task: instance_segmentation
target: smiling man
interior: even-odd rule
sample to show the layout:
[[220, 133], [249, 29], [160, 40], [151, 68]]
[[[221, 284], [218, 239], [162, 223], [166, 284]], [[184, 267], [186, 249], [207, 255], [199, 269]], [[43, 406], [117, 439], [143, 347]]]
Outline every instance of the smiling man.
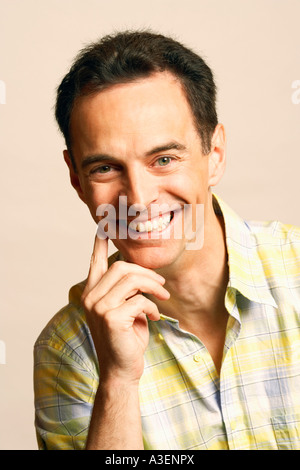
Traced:
[[[218, 121], [215, 107], [216, 93], [211, 70], [199, 56], [172, 39], [149, 32], [126, 32], [106, 37], [82, 51], [57, 90], [56, 118], [67, 143], [64, 158], [69, 168], [71, 183], [98, 225], [88, 278], [71, 289], [69, 303], [47, 325], [35, 344], [35, 396], [37, 437], [41, 449], [257, 449], [300, 448], [299, 345], [300, 232], [297, 228], [276, 223], [246, 223], [210, 191], [223, 175], [225, 164], [225, 130]], [[107, 237], [111, 238], [118, 251], [108, 260]], [[201, 232], [201, 243], [189, 244]]]

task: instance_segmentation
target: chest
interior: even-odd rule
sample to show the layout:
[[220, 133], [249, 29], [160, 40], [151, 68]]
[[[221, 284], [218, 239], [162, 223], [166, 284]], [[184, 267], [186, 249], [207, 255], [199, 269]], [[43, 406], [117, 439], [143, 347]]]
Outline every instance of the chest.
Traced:
[[225, 338], [222, 368], [219, 376], [209, 351], [197, 336], [166, 324], [156, 325], [151, 334], [151, 340], [145, 358], [145, 368], [140, 387], [140, 399], [144, 438], [147, 448], [170, 449], [257, 449], [300, 448], [300, 353], [299, 325], [292, 320], [284, 335], [279, 329], [274, 316], [261, 311], [255, 314], [259, 327], [245, 320], [244, 326], [240, 327], [234, 319], [230, 318]]
[[224, 352], [224, 348], [229, 315], [225, 307], [218, 313], [217, 318], [213, 319], [207, 318], [203, 321], [195, 321], [185, 326], [183, 324], [183, 329], [199, 339], [200, 342], [204, 347], [210, 356], [214, 366], [218, 375], [220, 375], [221, 368]]

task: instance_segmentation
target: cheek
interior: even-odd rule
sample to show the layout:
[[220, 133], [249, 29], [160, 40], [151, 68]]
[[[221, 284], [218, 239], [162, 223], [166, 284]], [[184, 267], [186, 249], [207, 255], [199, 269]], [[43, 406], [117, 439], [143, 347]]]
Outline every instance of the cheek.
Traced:
[[95, 184], [93, 185], [89, 185], [86, 189], [85, 193], [86, 199], [86, 203], [94, 220], [98, 223], [100, 218], [96, 215], [98, 207], [102, 205], [104, 206], [110, 205], [117, 209], [118, 205], [118, 192], [113, 189], [110, 185], [105, 185]]
[[99, 184], [95, 184], [89, 182], [89, 183], [85, 184], [84, 191], [84, 192], [88, 205], [92, 205], [96, 207], [101, 204], [106, 203], [111, 203], [112, 197], [112, 193], [111, 188], [107, 185]]
[[204, 171], [199, 171], [199, 169], [195, 168], [187, 172], [173, 174], [175, 175], [168, 181], [168, 187], [165, 186], [165, 189], [182, 198], [188, 200], [192, 203], [196, 199], [202, 198], [208, 189], [208, 174]]

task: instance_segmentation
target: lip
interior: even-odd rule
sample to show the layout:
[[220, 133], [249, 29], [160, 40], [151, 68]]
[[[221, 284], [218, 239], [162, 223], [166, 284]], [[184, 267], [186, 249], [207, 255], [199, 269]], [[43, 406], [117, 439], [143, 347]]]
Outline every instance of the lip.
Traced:
[[155, 204], [154, 202], [154, 204], [150, 206], [150, 216], [148, 211], [146, 209], [137, 216], [131, 217], [130, 216], [127, 218], [128, 224], [132, 221], [134, 220], [137, 222], [146, 223], [144, 222], [155, 220], [156, 218], [163, 217], [171, 212], [174, 212], [181, 209], [181, 205], [178, 203], [165, 203]]

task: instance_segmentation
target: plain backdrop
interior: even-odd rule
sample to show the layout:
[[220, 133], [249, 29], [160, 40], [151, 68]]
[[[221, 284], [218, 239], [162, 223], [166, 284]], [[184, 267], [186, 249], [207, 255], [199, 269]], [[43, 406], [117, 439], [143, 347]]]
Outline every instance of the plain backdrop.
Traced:
[[245, 219], [275, 219], [300, 226], [300, 214], [298, 209], [300, 157], [299, 151], [300, 97], [296, 87], [300, 84], [300, 27], [300, 0], [150, 0], [0, 0], [0, 126], [1, 256], [0, 345], [5, 346], [6, 358], [0, 366], [0, 449], [37, 449], [35, 441], [32, 372], [32, 352], [34, 341], [51, 317], [66, 303], [69, 288], [86, 277], [96, 228], [87, 209], [70, 186], [67, 169], [62, 156], [64, 144], [53, 118], [55, 90], [80, 48], [102, 36], [120, 29], [145, 28], [173, 36], [202, 55], [213, 69], [218, 89], [218, 114], [227, 132], [227, 168], [225, 176], [215, 191]]

